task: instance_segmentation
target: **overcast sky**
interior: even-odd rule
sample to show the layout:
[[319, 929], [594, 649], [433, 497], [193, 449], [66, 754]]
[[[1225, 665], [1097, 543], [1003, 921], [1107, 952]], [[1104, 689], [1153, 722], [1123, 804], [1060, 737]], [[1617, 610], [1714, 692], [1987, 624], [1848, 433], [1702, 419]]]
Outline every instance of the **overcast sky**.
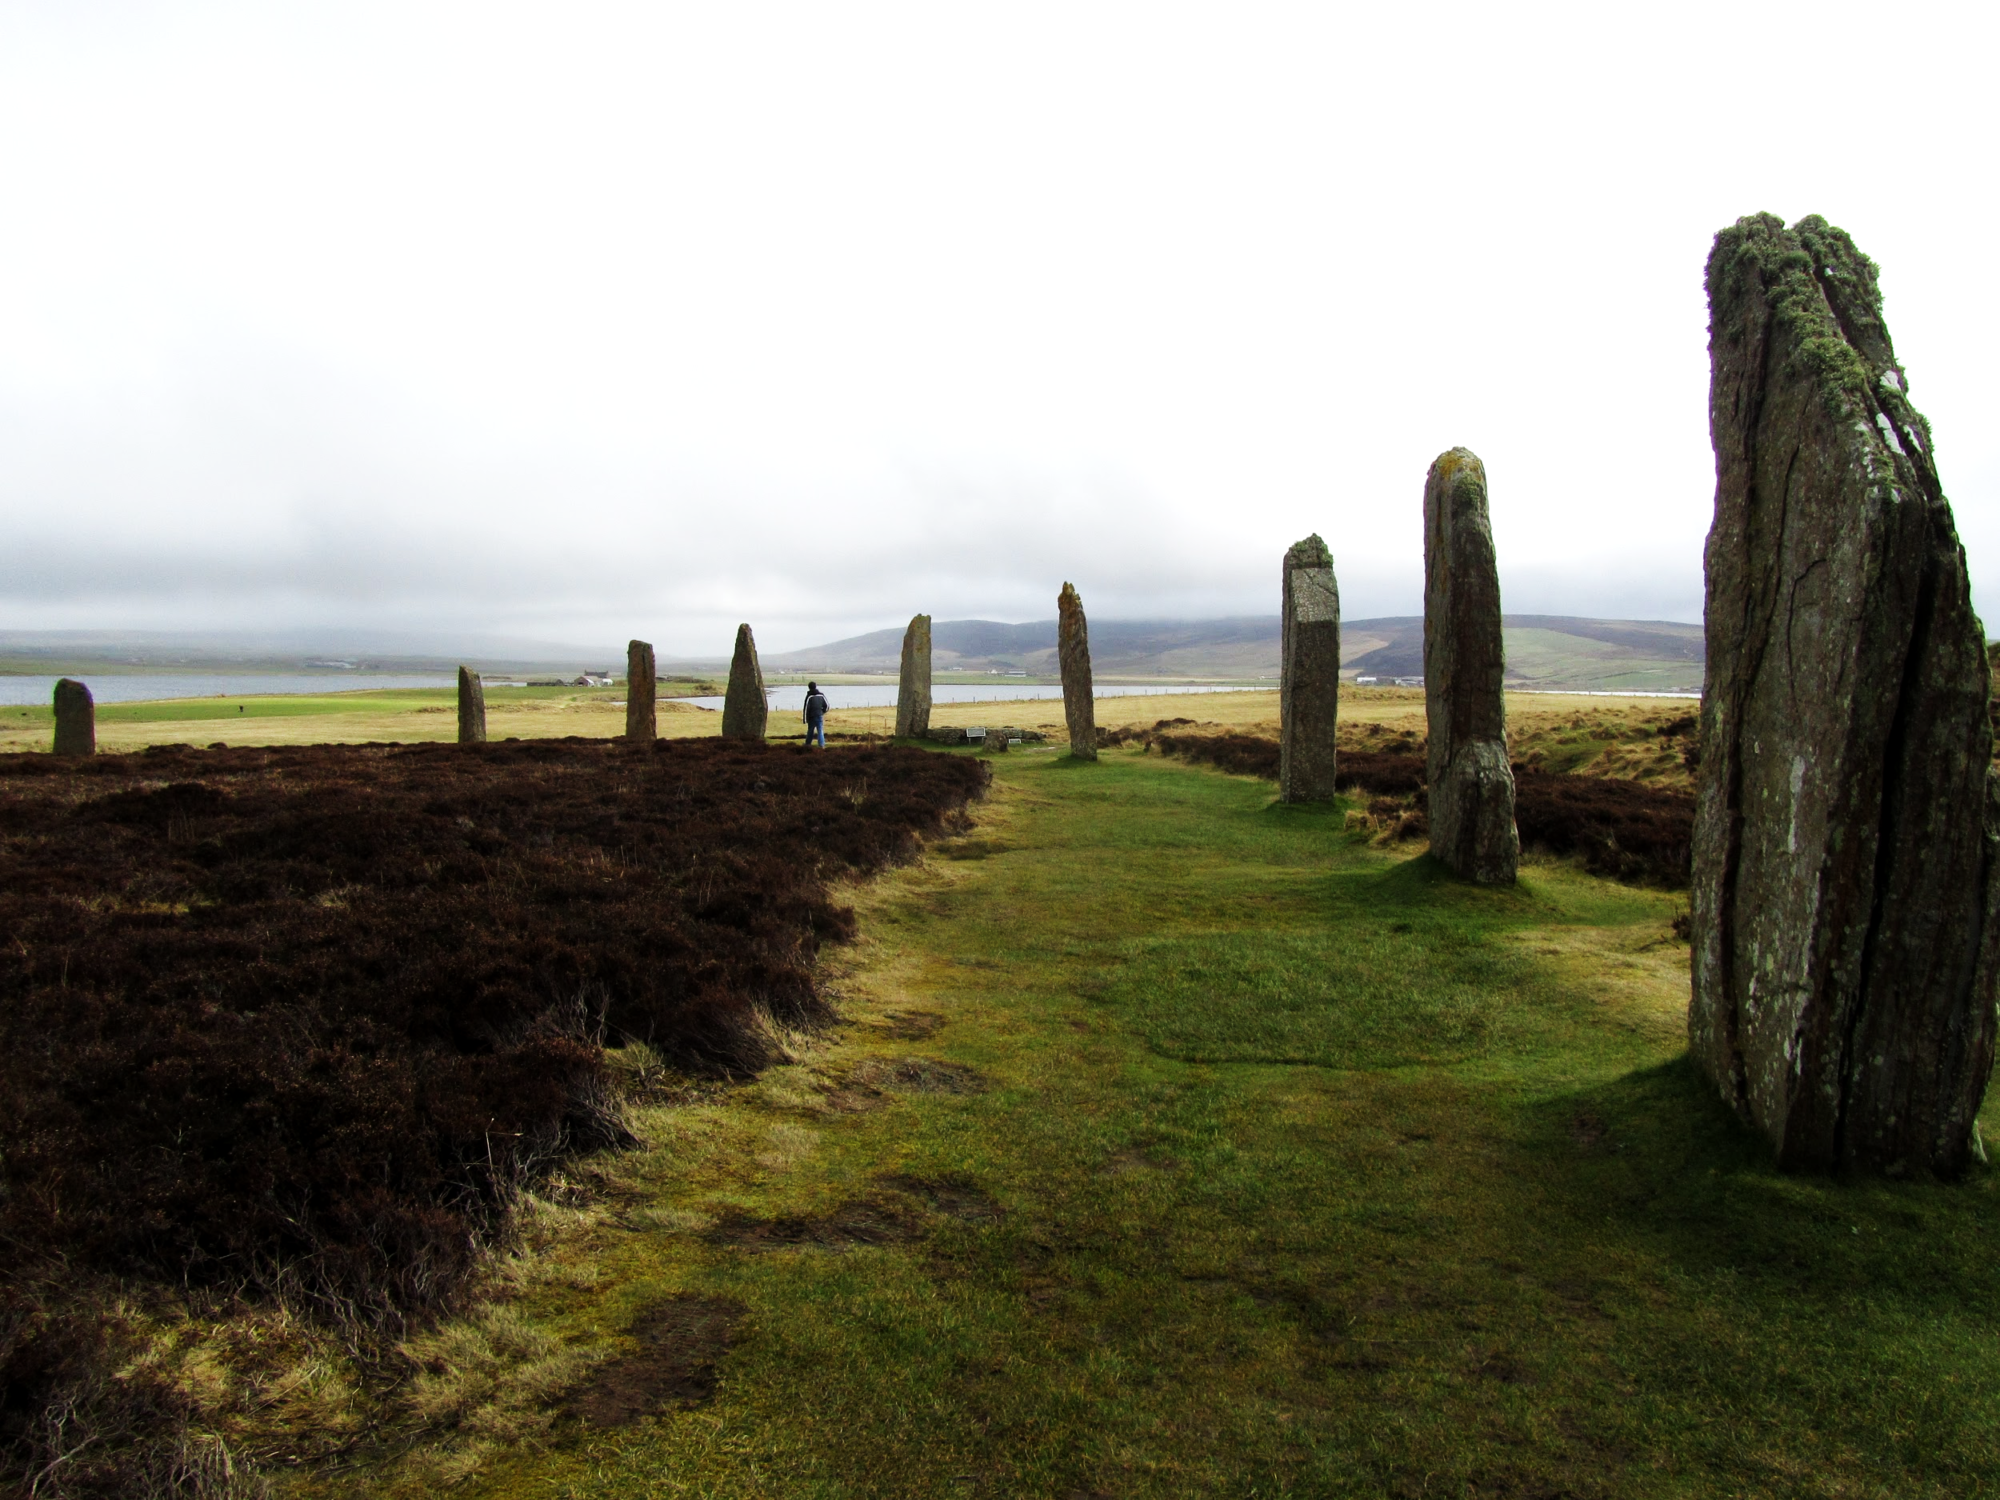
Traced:
[[1979, 437], [2000, 407], [1991, 13], [1970, 5], [1340, 6], [1008, 4], [222, 5], [4, 2], [0, 30], [0, 628], [434, 627], [722, 655], [738, 619], [780, 651], [908, 618], [1046, 619], [1066, 578], [1096, 617], [1274, 613], [1282, 549], [1313, 530], [1330, 541], [1349, 618], [1420, 610], [1422, 479], [1435, 454], [1462, 443], [1485, 458], [1507, 610], [1697, 620], [1712, 492], [1702, 267], [1713, 232], [1746, 212], [1825, 213], [1882, 265], [1888, 322], [1936, 443], [1985, 618], [2000, 626], [2000, 455]]

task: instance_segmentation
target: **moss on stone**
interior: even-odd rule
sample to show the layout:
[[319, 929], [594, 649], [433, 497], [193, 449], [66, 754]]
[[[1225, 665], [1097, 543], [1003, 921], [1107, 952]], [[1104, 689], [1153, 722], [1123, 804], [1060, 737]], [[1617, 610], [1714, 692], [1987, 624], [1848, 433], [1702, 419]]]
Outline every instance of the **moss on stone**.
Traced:
[[1709, 260], [1706, 279], [1712, 308], [1711, 330], [1733, 319], [1753, 284], [1762, 288], [1777, 321], [1792, 334], [1791, 360], [1820, 387], [1830, 405], [1840, 413], [1843, 397], [1867, 401], [1875, 375], [1850, 341], [1821, 284], [1823, 274], [1844, 275], [1856, 281], [1861, 293], [1855, 300], [1872, 311], [1875, 327], [1880, 328], [1880, 299], [1874, 265], [1854, 247], [1849, 236], [1813, 215], [1789, 231], [1775, 214], [1748, 215], [1718, 234]]

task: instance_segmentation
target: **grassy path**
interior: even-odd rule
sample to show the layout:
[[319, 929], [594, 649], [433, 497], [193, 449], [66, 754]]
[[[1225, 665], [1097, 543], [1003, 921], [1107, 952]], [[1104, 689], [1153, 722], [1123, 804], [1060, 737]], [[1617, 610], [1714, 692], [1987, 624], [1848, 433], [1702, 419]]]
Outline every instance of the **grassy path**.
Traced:
[[[1679, 899], [1537, 867], [1511, 892], [1478, 892], [1348, 838], [1339, 811], [1274, 808], [1265, 785], [1122, 752], [1091, 768], [1043, 751], [1006, 756], [973, 835], [858, 895], [864, 933], [839, 980], [853, 1024], [750, 1087], [643, 1112], [647, 1148], [608, 1165], [603, 1209], [527, 1272], [512, 1302], [437, 1336], [427, 1409], [461, 1421], [453, 1442], [333, 1486], [344, 1493], [422, 1493], [449, 1479], [485, 1496], [1962, 1495], [2000, 1490], [1994, 1181], [1946, 1188], [1778, 1177], [1681, 1066], [1686, 952], [1668, 933]], [[579, 1349], [611, 1354], [566, 1408], [594, 1410], [599, 1426], [541, 1408], [580, 1368]], [[661, 1393], [681, 1399], [664, 1416], [627, 1417]]]

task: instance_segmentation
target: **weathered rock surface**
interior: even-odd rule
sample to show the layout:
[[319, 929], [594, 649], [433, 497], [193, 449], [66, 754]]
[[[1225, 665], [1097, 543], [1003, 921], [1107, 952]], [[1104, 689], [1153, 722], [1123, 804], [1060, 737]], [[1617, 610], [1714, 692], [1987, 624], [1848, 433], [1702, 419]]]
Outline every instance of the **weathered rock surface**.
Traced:
[[1335, 796], [1336, 754], [1340, 657], [1340, 608], [1330, 549], [1316, 533], [1287, 550], [1282, 566], [1280, 800], [1290, 802], [1327, 800]]
[[1466, 448], [1454, 448], [1439, 456], [1430, 468], [1424, 496], [1426, 577], [1424, 659], [1428, 729], [1428, 817], [1432, 853], [1460, 876], [1482, 883], [1507, 883], [1515, 879], [1519, 849], [1514, 813], [1515, 791], [1506, 743], [1503, 689], [1504, 658], [1500, 599], [1483, 463]]
[[1097, 759], [1097, 739], [1094, 715], [1094, 693], [1089, 651], [1087, 623], [1079, 595], [1071, 584], [1066, 581], [1058, 598], [1058, 656], [1064, 696], [1064, 706], [1072, 756], [1090, 761]]
[[1967, 1163], [1994, 1049], [2000, 801], [1993, 784], [1984, 629], [1971, 608], [1967, 570], [1933, 460], [1930, 427], [1912, 406], [1882, 316], [1875, 269], [1843, 232], [1812, 216], [1792, 226], [1759, 214], [1719, 233], [1709, 259], [1711, 430], [1717, 470], [1716, 510], [1706, 549], [1706, 673], [1693, 864], [1691, 1053], [1738, 1113], [1770, 1138], [1782, 1165], [1956, 1175]]
[[894, 733], [896, 737], [921, 737], [928, 731], [932, 702], [931, 616], [920, 614], [913, 617], [906, 631], [902, 646], [899, 687]]
[[60, 756], [89, 756], [95, 753], [94, 699], [88, 687], [82, 682], [63, 677], [55, 684], [53, 693], [54, 733], [53, 752]]
[[625, 738], [630, 741], [650, 743], [657, 738], [656, 693], [657, 683], [654, 647], [649, 643], [632, 639], [628, 644], [626, 679], [627, 696]]
[[745, 622], [739, 626], [726, 692], [721, 731], [723, 737], [762, 740], [766, 735], [768, 715], [768, 698], [750, 626]]
[[462, 664], [458, 670], [458, 742], [462, 744], [484, 743], [487, 739], [486, 720], [482, 677]]

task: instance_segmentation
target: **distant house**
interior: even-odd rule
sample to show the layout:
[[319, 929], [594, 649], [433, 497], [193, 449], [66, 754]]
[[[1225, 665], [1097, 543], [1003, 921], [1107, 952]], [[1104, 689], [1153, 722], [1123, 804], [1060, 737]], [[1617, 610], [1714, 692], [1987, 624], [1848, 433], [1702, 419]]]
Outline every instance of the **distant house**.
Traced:
[[1379, 683], [1379, 678], [1373, 675], [1360, 675], [1355, 678], [1356, 685], [1375, 685]]

